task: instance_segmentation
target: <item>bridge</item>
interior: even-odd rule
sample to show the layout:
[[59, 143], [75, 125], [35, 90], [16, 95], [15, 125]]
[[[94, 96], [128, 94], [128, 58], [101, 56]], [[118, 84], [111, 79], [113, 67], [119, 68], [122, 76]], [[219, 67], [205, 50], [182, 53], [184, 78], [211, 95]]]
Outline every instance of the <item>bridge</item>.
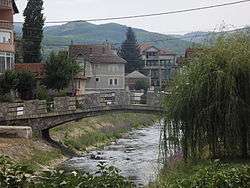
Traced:
[[107, 93], [103, 93], [84, 95], [80, 97], [58, 97], [53, 99], [55, 100], [49, 103], [45, 101], [37, 100], [17, 102], [15, 103], [1, 103], [0, 110], [0, 126], [28, 126], [32, 128], [33, 132], [35, 132], [46, 137], [49, 136], [49, 131], [50, 129], [68, 122], [74, 121], [85, 118], [90, 117], [98, 116], [106, 113], [113, 112], [127, 112], [150, 113], [162, 113], [163, 109], [161, 106], [161, 101], [162, 97], [160, 94], [152, 93], [148, 93], [145, 97], [144, 101], [136, 99], [136, 95], [135, 97], [134, 94], [127, 92], [111, 92]]

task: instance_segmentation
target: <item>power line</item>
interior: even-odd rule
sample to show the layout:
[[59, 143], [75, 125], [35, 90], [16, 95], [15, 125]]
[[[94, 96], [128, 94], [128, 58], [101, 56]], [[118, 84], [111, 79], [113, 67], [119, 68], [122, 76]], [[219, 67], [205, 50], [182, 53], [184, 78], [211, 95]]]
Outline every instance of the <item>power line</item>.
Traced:
[[[89, 19], [79, 20], [64, 20], [54, 21], [50, 21], [44, 22], [50, 24], [54, 24], [70, 22], [74, 21], [75, 22], [89, 22], [106, 21], [117, 20], [132, 19], [139, 18], [152, 17], [166, 15], [183, 13], [197, 11], [201, 10], [217, 8], [222, 7], [228, 6], [245, 3], [250, 2], [250, 0], [243, 0], [239, 1], [232, 2], [228, 3], [225, 3], [213, 5], [200, 7], [194, 8], [186, 9], [171, 11], [164, 12], [158, 13], [144, 14], [138, 15], [124, 16], [116, 17], [98, 18]], [[14, 22], [17, 23], [24, 23], [22, 22]]]

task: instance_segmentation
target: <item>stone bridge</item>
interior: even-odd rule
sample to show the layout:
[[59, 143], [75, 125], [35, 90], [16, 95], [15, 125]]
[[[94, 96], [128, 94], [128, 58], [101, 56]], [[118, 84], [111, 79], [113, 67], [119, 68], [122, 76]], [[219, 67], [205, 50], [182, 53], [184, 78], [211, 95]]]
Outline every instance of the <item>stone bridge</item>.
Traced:
[[163, 111], [161, 104], [162, 95], [154, 93], [149, 93], [144, 97], [145, 101], [131, 93], [127, 92], [112, 92], [108, 93], [91, 94], [85, 95], [79, 97], [62, 97], [54, 98], [54, 101], [48, 103], [45, 101], [37, 100], [27, 101], [12, 103], [0, 103], [0, 126], [27, 126], [31, 127], [34, 132], [45, 135], [49, 133], [49, 129], [53, 128], [62, 124], [73, 121], [88, 117], [98, 116], [108, 112], [131, 112], [154, 113], [162, 113]]

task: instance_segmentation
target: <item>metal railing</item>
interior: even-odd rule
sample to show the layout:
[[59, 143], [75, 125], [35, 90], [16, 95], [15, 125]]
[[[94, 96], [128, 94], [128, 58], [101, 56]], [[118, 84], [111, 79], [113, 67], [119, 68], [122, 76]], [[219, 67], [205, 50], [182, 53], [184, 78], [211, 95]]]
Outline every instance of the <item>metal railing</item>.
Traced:
[[12, 6], [12, 0], [0, 0], [0, 9], [2, 7], [6, 8], [4, 7], [11, 8]]
[[6, 21], [2, 20], [0, 20], [0, 29], [7, 29], [12, 30], [13, 28], [13, 23], [11, 22]]

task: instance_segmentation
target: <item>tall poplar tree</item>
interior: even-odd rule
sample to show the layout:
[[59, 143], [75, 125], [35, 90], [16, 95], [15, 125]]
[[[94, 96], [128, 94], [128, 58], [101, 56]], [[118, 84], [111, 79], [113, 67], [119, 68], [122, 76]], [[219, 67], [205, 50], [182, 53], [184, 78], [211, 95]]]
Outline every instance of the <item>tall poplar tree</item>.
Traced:
[[140, 58], [140, 53], [137, 42], [135, 34], [131, 27], [127, 28], [126, 39], [121, 46], [121, 51], [120, 49], [119, 55], [128, 62], [125, 67], [126, 74], [131, 72], [139, 69], [142, 68], [142, 62]]
[[43, 0], [28, 0], [28, 2], [23, 14], [25, 18], [25, 21], [23, 27], [23, 59], [24, 63], [39, 63], [41, 60], [41, 44], [43, 37], [43, 28], [45, 20], [42, 12], [43, 8]]

